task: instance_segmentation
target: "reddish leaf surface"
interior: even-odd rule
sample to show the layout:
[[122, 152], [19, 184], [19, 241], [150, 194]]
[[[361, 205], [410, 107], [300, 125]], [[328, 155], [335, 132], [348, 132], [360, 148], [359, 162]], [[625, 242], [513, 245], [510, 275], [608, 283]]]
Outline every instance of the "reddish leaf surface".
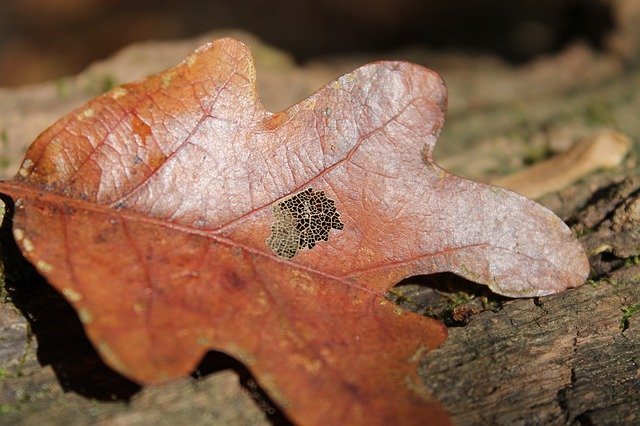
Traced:
[[446, 90], [438, 75], [420, 66], [396, 61], [369, 64], [331, 83], [301, 103], [277, 114], [266, 111], [257, 99], [254, 68], [248, 48], [235, 40], [225, 39], [204, 46], [173, 70], [112, 90], [56, 123], [33, 143], [16, 178], [0, 184], [0, 189], [17, 200], [13, 232], [24, 254], [76, 308], [90, 338], [108, 365], [140, 383], [154, 383], [189, 374], [208, 349], [222, 350], [242, 360], [293, 420], [306, 424], [445, 423], [447, 413], [430, 398], [416, 372], [421, 355], [442, 343], [447, 333], [440, 323], [399, 309], [384, 298], [385, 291], [407, 276], [450, 270], [508, 296], [540, 296], [582, 284], [588, 271], [585, 255], [564, 224], [548, 210], [517, 194], [450, 175], [433, 163], [431, 152], [444, 121]]

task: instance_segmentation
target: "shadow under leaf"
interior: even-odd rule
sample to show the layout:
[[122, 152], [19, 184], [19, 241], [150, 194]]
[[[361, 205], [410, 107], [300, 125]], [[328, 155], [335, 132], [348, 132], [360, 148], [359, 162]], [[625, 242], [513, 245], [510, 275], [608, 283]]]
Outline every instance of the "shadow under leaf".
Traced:
[[294, 424], [285, 416], [284, 413], [269, 396], [258, 384], [245, 365], [236, 359], [222, 352], [214, 351], [209, 351], [192, 374], [193, 378], [201, 378], [216, 372], [229, 369], [233, 370], [239, 377], [240, 384], [250, 395], [259, 408], [266, 414], [267, 418], [272, 424], [280, 426], [286, 426]]
[[21, 254], [12, 235], [11, 224], [13, 213], [13, 203], [10, 198], [2, 196], [6, 211], [0, 230], [0, 255], [5, 271], [5, 287], [7, 295], [28, 321], [32, 331], [37, 340], [37, 358], [40, 365], [51, 365], [63, 390], [75, 392], [88, 398], [103, 401], [119, 401], [128, 400], [142, 388], [137, 384], [123, 377], [105, 365], [87, 338], [75, 310], [57, 291], [53, 289], [28, 261]]
[[472, 316], [486, 310], [499, 310], [506, 298], [491, 292], [487, 286], [475, 283], [450, 272], [442, 272], [433, 274], [412, 276], [401, 281], [388, 291], [386, 297], [399, 306], [410, 311], [439, 320], [449, 327], [465, 326]]

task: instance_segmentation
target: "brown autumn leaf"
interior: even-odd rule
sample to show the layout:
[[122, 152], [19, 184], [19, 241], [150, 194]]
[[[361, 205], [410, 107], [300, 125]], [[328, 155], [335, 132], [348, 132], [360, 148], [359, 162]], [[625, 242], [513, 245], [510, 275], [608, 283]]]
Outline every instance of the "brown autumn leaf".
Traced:
[[445, 117], [446, 90], [438, 75], [413, 63], [383, 62], [366, 65], [328, 85], [304, 101], [276, 115], [264, 109], [257, 98], [253, 61], [246, 46], [228, 38], [203, 46], [177, 67], [142, 81], [115, 88], [54, 124], [33, 143], [16, 178], [0, 184], [1, 191], [15, 198], [14, 235], [25, 255], [75, 307], [88, 335], [107, 364], [140, 383], [156, 383], [189, 374], [207, 350], [221, 350], [243, 361], [262, 385], [294, 421], [306, 424], [446, 423], [446, 413], [429, 395], [416, 370], [422, 355], [443, 342], [447, 332], [440, 323], [400, 309], [385, 299], [385, 292], [404, 277], [449, 270], [508, 296], [541, 296], [582, 284], [588, 271], [586, 256], [565, 225], [548, 210], [512, 192], [452, 176], [434, 163], [431, 154]]

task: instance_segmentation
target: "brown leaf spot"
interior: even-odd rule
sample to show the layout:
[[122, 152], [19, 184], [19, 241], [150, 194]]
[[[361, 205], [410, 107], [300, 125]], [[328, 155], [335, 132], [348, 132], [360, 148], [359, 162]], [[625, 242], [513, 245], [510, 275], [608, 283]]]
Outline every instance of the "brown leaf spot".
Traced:
[[246, 287], [246, 282], [233, 271], [231, 270], [226, 272], [224, 275], [223, 282], [223, 286], [228, 290], [233, 290], [238, 291]]
[[134, 132], [140, 139], [143, 144], [146, 140], [147, 136], [151, 134], [151, 130], [150, 127], [137, 117], [138, 116], [133, 115], [131, 120], [131, 124]]
[[279, 112], [281, 113], [274, 114], [265, 120], [264, 121], [264, 127], [268, 130], [273, 130], [277, 128], [281, 125], [287, 120], [288, 116], [286, 112]]

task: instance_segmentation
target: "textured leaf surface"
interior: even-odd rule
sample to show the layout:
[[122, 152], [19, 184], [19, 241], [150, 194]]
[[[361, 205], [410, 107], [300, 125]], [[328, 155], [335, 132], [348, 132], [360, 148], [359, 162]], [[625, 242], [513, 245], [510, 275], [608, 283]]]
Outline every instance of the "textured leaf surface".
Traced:
[[177, 67], [142, 81], [113, 89], [53, 125], [33, 143], [16, 178], [0, 184], [0, 190], [15, 198], [14, 234], [24, 254], [75, 307], [92, 341], [109, 366], [142, 383], [154, 383], [189, 374], [207, 350], [221, 350], [241, 359], [293, 420], [307, 424], [446, 422], [446, 413], [424, 390], [416, 369], [422, 354], [444, 342], [446, 330], [435, 321], [402, 311], [384, 298], [385, 291], [407, 276], [450, 270], [508, 296], [540, 296], [582, 284], [588, 271], [585, 255], [564, 224], [548, 210], [517, 194], [450, 175], [433, 163], [431, 153], [444, 120], [446, 89], [437, 74], [410, 63], [384, 62], [366, 65], [330, 84], [302, 102], [276, 115], [264, 109], [257, 98], [253, 62], [246, 46], [226, 38], [204, 46]]

